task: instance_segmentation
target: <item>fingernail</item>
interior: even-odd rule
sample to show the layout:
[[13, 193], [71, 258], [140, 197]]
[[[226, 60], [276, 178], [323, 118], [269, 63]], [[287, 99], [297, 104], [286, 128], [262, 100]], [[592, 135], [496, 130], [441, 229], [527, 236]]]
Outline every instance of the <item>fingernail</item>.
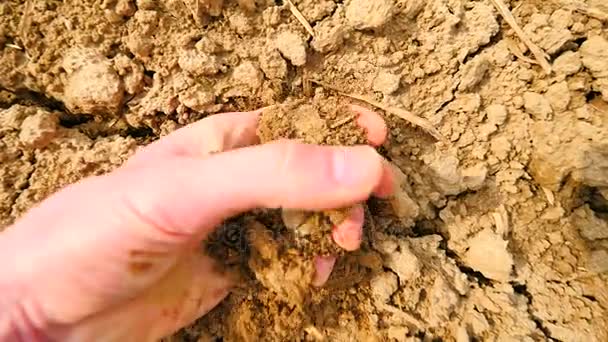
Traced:
[[379, 157], [373, 148], [366, 146], [355, 146], [357, 147], [340, 148], [335, 151], [333, 157], [333, 172], [336, 181], [344, 186], [358, 186], [367, 182], [372, 181], [370, 173], [377, 173]]
[[383, 169], [383, 175], [379, 185], [374, 191], [375, 196], [382, 198], [387, 198], [393, 195], [395, 191], [395, 178], [392, 171], [389, 167], [385, 165]]
[[330, 276], [336, 261], [336, 257], [329, 257], [319, 256], [314, 258], [315, 272], [312, 282], [312, 285], [316, 287], [322, 286], [326, 283]]

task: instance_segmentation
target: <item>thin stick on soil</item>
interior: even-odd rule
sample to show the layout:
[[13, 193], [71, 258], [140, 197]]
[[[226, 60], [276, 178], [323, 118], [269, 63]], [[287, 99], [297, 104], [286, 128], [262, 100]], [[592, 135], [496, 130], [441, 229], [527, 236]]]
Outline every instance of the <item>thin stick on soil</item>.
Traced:
[[18, 50], [23, 50], [23, 48], [22, 47], [15, 44], [11, 44], [9, 43], [4, 45], [7, 46], [5, 47], [12, 48]]
[[439, 131], [437, 131], [429, 121], [414, 114], [406, 110], [386, 105], [362, 95], [352, 94], [348, 94], [343, 92], [337, 88], [316, 80], [310, 80], [313, 82], [333, 91], [334, 91], [341, 95], [364, 102], [370, 105], [386, 111], [386, 112], [401, 118], [410, 123], [421, 128], [439, 141], [446, 142], [446, 140]]
[[509, 38], [505, 38], [505, 41], [510, 52], [521, 60], [530, 64], [534, 64], [538, 65], [537, 61], [525, 56], [521, 50], [517, 45], [517, 43], [513, 40]]
[[511, 12], [506, 6], [502, 0], [490, 0], [505, 20], [518, 36], [530, 50], [534, 56], [538, 63], [543, 69], [547, 75], [550, 75], [552, 70], [551, 66], [548, 61], [546, 53], [542, 49], [532, 42], [529, 38], [517, 23], [514, 17]]
[[299, 10], [293, 3], [291, 0], [286, 0], [286, 4], [287, 3], [289, 8], [292, 13], [296, 18], [304, 27], [309, 34], [314, 38], [314, 31], [312, 27], [308, 22], [301, 12]]

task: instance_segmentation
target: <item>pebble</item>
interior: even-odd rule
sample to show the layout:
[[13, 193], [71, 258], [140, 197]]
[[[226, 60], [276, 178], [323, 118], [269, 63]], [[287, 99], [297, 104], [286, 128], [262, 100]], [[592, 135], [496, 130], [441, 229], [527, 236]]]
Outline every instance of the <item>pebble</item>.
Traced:
[[594, 77], [599, 78], [604, 77], [608, 77], [608, 41], [600, 36], [593, 36], [583, 43], [580, 49], [580, 51], [582, 58], [582, 62], [585, 67], [590, 70]]
[[346, 18], [349, 24], [354, 28], [358, 30], [375, 29], [382, 27], [391, 19], [393, 12], [394, 0], [351, 0], [346, 6]]
[[388, 95], [395, 93], [400, 87], [401, 76], [387, 71], [380, 71], [374, 80], [373, 85], [373, 90], [378, 92], [382, 92], [383, 94]]
[[506, 106], [505, 106], [501, 104], [492, 104], [486, 108], [486, 112], [489, 124], [490, 123], [496, 125], [500, 125], [504, 123], [506, 121], [508, 114]]
[[567, 81], [563, 81], [554, 84], [549, 87], [545, 95], [551, 106], [554, 111], [559, 113], [567, 110], [571, 100], [571, 97]]
[[306, 44], [302, 38], [294, 32], [286, 31], [281, 33], [277, 36], [275, 41], [276, 47], [283, 56], [290, 61], [293, 65], [297, 66], [301, 66], [305, 64], [307, 59]]
[[55, 114], [42, 110], [38, 110], [37, 113], [27, 117], [23, 120], [19, 134], [19, 140], [26, 146], [32, 148], [44, 148], [54, 139], [57, 134], [59, 123], [59, 119]]
[[532, 115], [535, 119], [544, 120], [548, 119], [553, 112], [550, 102], [541, 94], [533, 92], [525, 92], [523, 98], [524, 102], [524, 106], [527, 112]]
[[556, 59], [553, 64], [553, 68], [556, 73], [561, 74], [567, 75], [567, 76], [575, 74], [581, 70], [582, 66], [581, 56], [579, 52], [566, 51], [558, 57]]

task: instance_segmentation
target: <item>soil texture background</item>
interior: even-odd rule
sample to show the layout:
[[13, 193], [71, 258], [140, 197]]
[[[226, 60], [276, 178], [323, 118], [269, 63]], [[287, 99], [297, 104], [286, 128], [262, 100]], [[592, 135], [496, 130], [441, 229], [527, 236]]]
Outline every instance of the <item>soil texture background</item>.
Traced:
[[[300, 262], [292, 250], [311, 248], [284, 226], [285, 213], [271, 211], [247, 214], [222, 226], [211, 249], [231, 259], [248, 286], [240, 287], [209, 315], [168, 339], [175, 341], [566, 341], [608, 341], [608, 6], [604, 0], [526, 0], [505, 2], [526, 38], [541, 49], [552, 71], [548, 74], [495, 6], [498, 0], [82, 0], [2, 0], [0, 8], [0, 230], [57, 189], [85, 177], [106, 173], [119, 166], [138, 148], [189, 123], [220, 112], [252, 110], [272, 105], [279, 119], [264, 119], [260, 135], [270, 140], [286, 136], [330, 145], [361, 143], [361, 134], [346, 111], [336, 111], [347, 102], [362, 105], [382, 113], [389, 126], [389, 139], [378, 151], [395, 166], [399, 189], [392, 199], [367, 201], [364, 246], [359, 252], [343, 253], [328, 284], [319, 290], [301, 284], [310, 279], [310, 265]], [[395, 109], [412, 113], [430, 125], [422, 128], [395, 114]], [[292, 12], [294, 5], [312, 27], [312, 36]], [[325, 250], [332, 250], [330, 239], [313, 234]], [[331, 215], [324, 213], [316, 219], [331, 226]], [[304, 126], [312, 134], [299, 135]]]

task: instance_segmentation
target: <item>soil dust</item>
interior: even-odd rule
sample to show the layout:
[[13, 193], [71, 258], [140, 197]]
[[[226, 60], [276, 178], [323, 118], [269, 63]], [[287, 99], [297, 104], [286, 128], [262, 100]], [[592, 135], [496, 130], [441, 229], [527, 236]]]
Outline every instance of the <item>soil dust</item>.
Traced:
[[[399, 186], [393, 199], [370, 199], [365, 205], [364, 244], [359, 252], [347, 253], [337, 250], [327, 233], [341, 218], [337, 215], [257, 210], [224, 223], [205, 248], [243, 278], [242, 284], [212, 312], [167, 340], [180, 341], [332, 340], [341, 341], [608, 341], [608, 7], [603, 0], [504, 1], [526, 37], [542, 50], [552, 69], [549, 75], [490, 0], [302, 0], [282, 1], [260, 0], [106, 0], [102, 1], [4, 0], [0, 4], [0, 225], [6, 227], [23, 213], [61, 187], [87, 176], [104, 174], [121, 165], [139, 147], [199, 119], [222, 112], [255, 110], [266, 106], [258, 133], [264, 142], [284, 138], [331, 145], [363, 144], [364, 136], [345, 105], [355, 101], [342, 94], [361, 94], [385, 106], [403, 109], [428, 121], [445, 138], [440, 141], [400, 118], [375, 108], [389, 124], [389, 138], [378, 151], [392, 163]], [[323, 288], [311, 288], [312, 255], [341, 254], [330, 281]], [[312, 36], [293, 13], [295, 7], [313, 28]]]

